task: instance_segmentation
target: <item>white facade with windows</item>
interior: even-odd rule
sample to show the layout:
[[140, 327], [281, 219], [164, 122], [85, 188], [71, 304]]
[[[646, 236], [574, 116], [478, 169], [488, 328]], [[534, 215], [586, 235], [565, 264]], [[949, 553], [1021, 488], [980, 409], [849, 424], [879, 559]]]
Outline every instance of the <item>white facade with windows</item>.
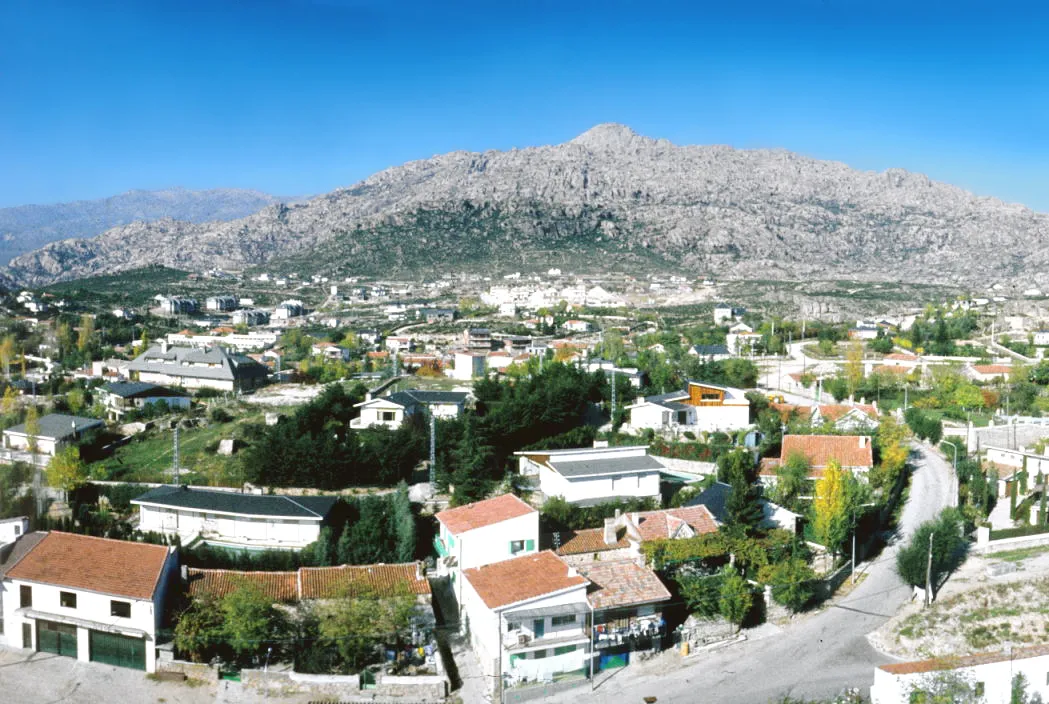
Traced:
[[618, 498], [654, 498], [660, 496], [660, 479], [664, 466], [654, 458], [648, 455], [647, 446], [629, 446], [625, 447], [546, 451], [524, 451], [515, 453], [519, 458], [519, 470], [522, 475], [536, 477], [540, 491], [548, 497], [559, 496], [570, 502], [589, 502]]
[[912, 689], [928, 687], [930, 683], [944, 677], [956, 678], [965, 682], [984, 704], [1010, 704], [1012, 700], [1012, 679], [1019, 674], [1023, 674], [1027, 681], [1026, 697], [1040, 696], [1042, 700], [1049, 699], [1049, 654], [1044, 654], [1044, 648], [1015, 648], [1011, 654], [1003, 652], [926, 661], [899, 663], [875, 668], [874, 683], [869, 691], [872, 704], [910, 704]]

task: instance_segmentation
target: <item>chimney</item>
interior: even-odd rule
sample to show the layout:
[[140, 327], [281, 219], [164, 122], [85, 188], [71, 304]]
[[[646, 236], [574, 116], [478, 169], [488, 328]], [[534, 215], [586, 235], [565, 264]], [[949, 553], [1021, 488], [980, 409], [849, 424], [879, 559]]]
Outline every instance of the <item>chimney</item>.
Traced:
[[423, 567], [423, 563], [420, 561], [416, 561], [415, 565], [416, 569], [415, 573], [417, 582], [425, 579], [425, 575]]
[[619, 511], [617, 509], [615, 518], [607, 518], [604, 520], [603, 539], [606, 545], [612, 545], [616, 543], [617, 524], [619, 517]]
[[189, 579], [189, 569], [188, 565], [181, 565], [180, 572], [181, 570], [181, 578], [183, 583], [188, 583]]
[[162, 353], [166, 354], [168, 351], [168, 342], [166, 338], [162, 338], [160, 341], [160, 348]]
[[868, 436], [859, 436], [859, 447], [864, 449], [867, 445]]

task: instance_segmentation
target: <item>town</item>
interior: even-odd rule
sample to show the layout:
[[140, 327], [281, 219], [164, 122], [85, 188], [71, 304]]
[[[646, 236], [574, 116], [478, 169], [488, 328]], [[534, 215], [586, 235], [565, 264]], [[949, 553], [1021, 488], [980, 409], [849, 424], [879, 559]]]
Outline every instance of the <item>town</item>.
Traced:
[[[555, 269], [490, 276], [450, 275], [431, 281], [381, 281], [269, 271], [189, 273], [154, 267], [10, 293], [3, 298], [0, 478], [0, 692], [11, 697], [48, 667], [50, 687], [72, 686], [59, 662], [74, 662], [81, 693], [128, 687], [130, 700], [251, 701], [263, 696], [291, 701], [692, 701], [698, 683], [714, 702], [898, 702], [1038, 700], [1048, 695], [1049, 641], [1038, 599], [1049, 589], [1049, 422], [1049, 310], [1040, 291], [1002, 288], [923, 301], [881, 301], [859, 318], [742, 299], [730, 283], [683, 276], [585, 276]], [[726, 667], [763, 673], [755, 679], [728, 677]]]

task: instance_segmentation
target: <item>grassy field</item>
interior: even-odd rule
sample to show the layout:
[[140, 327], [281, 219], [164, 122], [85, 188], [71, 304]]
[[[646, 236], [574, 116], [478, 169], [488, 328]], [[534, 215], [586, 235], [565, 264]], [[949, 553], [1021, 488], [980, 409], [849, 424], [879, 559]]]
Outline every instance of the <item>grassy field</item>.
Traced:
[[[190, 483], [218, 486], [236, 484], [238, 463], [236, 455], [229, 457], [218, 455], [215, 449], [221, 439], [234, 437], [237, 426], [243, 423], [262, 422], [265, 410], [259, 408], [230, 406], [229, 410], [235, 419], [225, 424], [208, 421], [206, 425], [180, 429], [180, 464], [182, 468], [181, 479]], [[112, 480], [163, 482], [172, 480], [174, 431], [154, 429], [138, 435], [127, 445], [117, 450], [114, 456], [103, 461]]]

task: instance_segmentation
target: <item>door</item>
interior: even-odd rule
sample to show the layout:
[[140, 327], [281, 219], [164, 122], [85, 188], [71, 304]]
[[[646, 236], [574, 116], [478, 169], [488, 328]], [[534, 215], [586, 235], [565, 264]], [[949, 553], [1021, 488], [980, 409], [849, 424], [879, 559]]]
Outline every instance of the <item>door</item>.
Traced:
[[90, 655], [90, 660], [115, 666], [141, 670], [146, 670], [145, 645], [144, 639], [97, 631], [90, 631], [89, 635]]
[[76, 658], [78, 650], [77, 635], [77, 628], [68, 624], [39, 620], [37, 624], [37, 651]]
[[535, 619], [533, 622], [533, 634], [536, 639], [541, 638], [545, 635], [545, 619]]
[[32, 628], [31, 624], [27, 622], [23, 622], [22, 627], [22, 647], [28, 649], [32, 649]]

